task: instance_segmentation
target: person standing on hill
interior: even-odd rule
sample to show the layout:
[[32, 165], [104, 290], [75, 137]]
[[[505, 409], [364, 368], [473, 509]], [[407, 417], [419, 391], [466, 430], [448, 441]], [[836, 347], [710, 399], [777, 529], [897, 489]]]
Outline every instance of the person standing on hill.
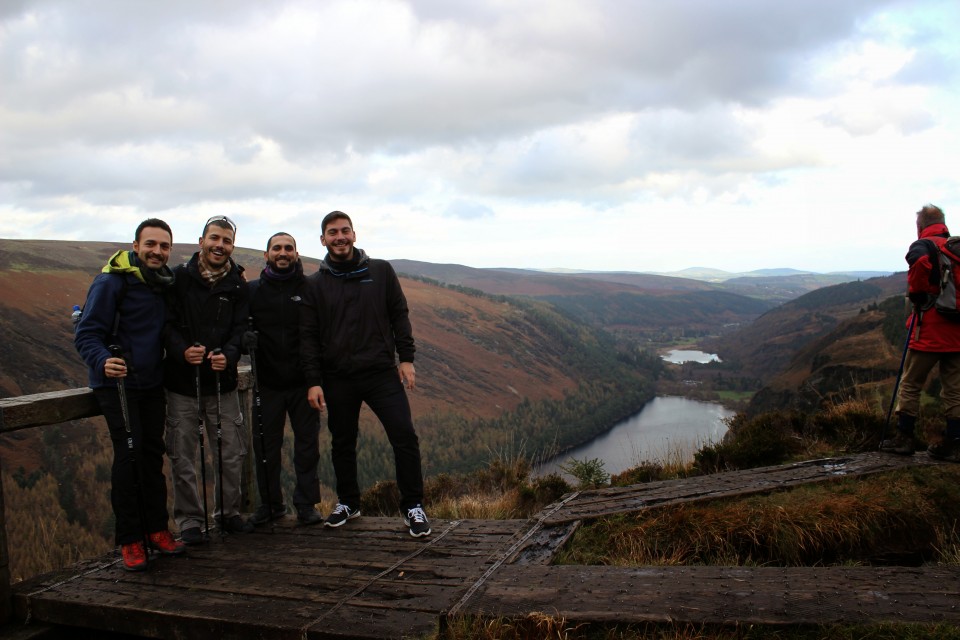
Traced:
[[423, 506], [423, 483], [419, 442], [412, 420], [410, 407], [404, 386], [411, 391], [415, 385], [414, 353], [415, 347], [406, 300], [395, 272], [388, 261], [369, 258], [363, 250], [355, 247], [356, 236], [349, 215], [335, 210], [323, 218], [321, 242], [328, 252], [317, 273], [308, 278], [304, 304], [301, 308], [301, 360], [308, 388], [308, 401], [315, 410], [328, 410], [328, 426], [332, 436], [332, 460], [337, 481], [338, 504], [325, 520], [325, 526], [337, 527], [360, 515], [360, 492], [357, 474], [357, 443], [359, 415], [362, 403], [366, 403], [381, 422], [394, 451], [397, 484], [400, 494], [401, 515], [412, 536], [421, 537], [432, 533]]
[[[215, 518], [223, 533], [250, 533], [255, 528], [241, 516], [241, 475], [246, 448], [239, 402], [237, 364], [241, 356], [241, 344], [248, 320], [248, 288], [241, 274], [242, 268], [232, 260], [236, 225], [224, 215], [208, 219], [199, 240], [199, 249], [189, 261], [176, 267], [167, 341], [167, 355], [164, 379], [167, 392], [167, 444], [174, 490], [174, 518], [185, 544], [205, 543], [206, 514], [198, 493], [196, 464], [199, 442], [198, 390], [207, 442], [217, 443], [217, 423], [222, 426], [222, 479], [216, 471], [214, 496], [223, 495], [223, 504], [216, 504]], [[219, 452], [213, 449], [211, 458], [218, 463]], [[218, 377], [220, 397], [216, 395]]]
[[[163, 471], [165, 398], [162, 384], [164, 347], [165, 296], [174, 281], [174, 275], [166, 265], [172, 248], [172, 230], [164, 221], [151, 217], [137, 227], [132, 251], [119, 251], [110, 258], [90, 287], [82, 314], [76, 327], [75, 346], [88, 368], [89, 383], [107, 423], [114, 454], [111, 475], [111, 501], [115, 519], [115, 541], [121, 548], [123, 567], [131, 572], [147, 569], [145, 542], [163, 554], [178, 555], [184, 552], [183, 544], [175, 540], [168, 529], [167, 492]], [[123, 357], [111, 354], [111, 345], [119, 345]], [[126, 403], [125, 416], [119, 384]]]
[[266, 264], [258, 280], [249, 283], [251, 316], [254, 332], [245, 336], [245, 345], [254, 355], [260, 399], [263, 438], [253, 437], [257, 459], [264, 462], [256, 468], [261, 504], [250, 520], [256, 526], [284, 516], [286, 510], [280, 485], [281, 457], [285, 419], [289, 413], [294, 439], [294, 453], [293, 460], [296, 478], [293, 502], [300, 524], [315, 524], [324, 520], [314, 507], [320, 500], [318, 471], [319, 455], [319, 415], [308, 403], [304, 376], [300, 366], [299, 309], [304, 295], [305, 277], [294, 239], [289, 233], [278, 232], [269, 239], [264, 254]]
[[916, 213], [917, 240], [910, 245], [906, 258], [908, 265], [908, 296], [914, 306], [912, 320], [908, 325], [914, 327], [908, 340], [897, 404], [897, 433], [894, 438], [882, 441], [880, 451], [911, 456], [915, 450], [914, 432], [920, 405], [921, 392], [933, 367], [938, 364], [942, 389], [941, 398], [946, 419], [946, 427], [942, 442], [929, 445], [928, 454], [932, 457], [960, 463], [960, 322], [953, 321], [937, 311], [934, 303], [940, 291], [940, 272], [938, 246], [942, 246], [950, 235], [943, 212], [939, 207], [929, 204]]

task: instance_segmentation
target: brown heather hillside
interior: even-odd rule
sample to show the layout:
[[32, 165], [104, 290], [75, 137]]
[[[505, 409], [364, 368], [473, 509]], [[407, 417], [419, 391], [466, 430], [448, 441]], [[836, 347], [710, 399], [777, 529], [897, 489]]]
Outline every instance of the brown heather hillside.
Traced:
[[725, 362], [735, 364], [744, 375], [753, 376], [768, 381], [789, 366], [792, 359], [803, 349], [821, 338], [828, 344], [831, 340], [828, 335], [845, 321], [856, 317], [860, 311], [894, 296], [903, 295], [906, 284], [905, 273], [824, 287], [790, 301], [766, 312], [749, 325], [719, 337], [700, 341], [705, 350], [718, 353]]
[[[414, 280], [402, 279], [418, 344], [418, 391], [411, 398], [420, 411], [462, 411], [470, 417], [491, 417], [514, 407], [523, 399], [559, 398], [576, 384], [559, 359], [560, 354], [550, 338], [522, 325], [523, 312], [507, 304], [467, 295]], [[112, 252], [130, 245], [118, 243], [0, 240], [0, 393], [3, 397], [85, 386], [87, 375], [72, 345], [71, 305], [83, 304], [88, 286]], [[256, 279], [262, 266], [262, 252], [238, 248], [233, 257], [245, 267], [247, 279]], [[188, 259], [196, 247], [177, 243], [171, 264]], [[305, 269], [308, 274], [315, 272], [319, 261], [305, 257]]]

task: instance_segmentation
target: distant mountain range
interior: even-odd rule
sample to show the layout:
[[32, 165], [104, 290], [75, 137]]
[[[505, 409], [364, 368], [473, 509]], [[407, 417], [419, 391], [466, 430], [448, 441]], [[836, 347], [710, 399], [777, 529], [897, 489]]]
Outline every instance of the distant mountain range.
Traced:
[[[851, 271], [829, 272], [824, 273], [798, 270], [789, 268], [779, 268], [761, 269], [744, 272], [732, 272], [706, 267], [690, 267], [679, 271], [663, 272], [621, 272], [627, 274], [657, 275], [680, 278], [686, 278], [717, 283], [742, 278], [789, 278], [795, 276], [825, 276], [832, 279], [838, 278], [844, 281], [886, 276], [893, 272], [873, 271]], [[595, 272], [557, 268], [541, 270], [551, 273], [581, 275]]]

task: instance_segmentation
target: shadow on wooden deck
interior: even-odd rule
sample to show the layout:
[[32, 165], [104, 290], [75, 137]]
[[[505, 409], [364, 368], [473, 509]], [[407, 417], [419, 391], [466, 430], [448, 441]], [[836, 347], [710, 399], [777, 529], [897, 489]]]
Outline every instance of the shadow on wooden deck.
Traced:
[[429, 636], [458, 616], [522, 616], [537, 611], [565, 618], [569, 622], [687, 622], [695, 624], [765, 623], [777, 625], [883, 622], [960, 623], [960, 567], [840, 567], [810, 568], [549, 566], [550, 561], [583, 519], [726, 496], [773, 491], [800, 484], [875, 473], [929, 462], [924, 455], [907, 458], [874, 454], [863, 455], [571, 494], [528, 521], [433, 520], [433, 535], [423, 540], [409, 537], [399, 518], [360, 518], [339, 529], [297, 526], [292, 517], [248, 535], [217, 537], [202, 547], [191, 547], [186, 557], [156, 559], [145, 573], [124, 572], [115, 554], [14, 585], [14, 608], [20, 620], [158, 638], [388, 638]]

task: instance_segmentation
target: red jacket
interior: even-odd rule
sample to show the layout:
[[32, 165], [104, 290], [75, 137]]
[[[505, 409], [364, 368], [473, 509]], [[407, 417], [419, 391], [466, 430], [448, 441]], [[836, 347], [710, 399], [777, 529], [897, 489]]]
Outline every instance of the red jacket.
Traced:
[[[927, 293], [933, 300], [939, 293], [939, 267], [930, 254], [931, 249], [929, 240], [941, 246], [950, 235], [946, 226], [942, 224], [934, 224], [923, 229], [919, 235], [919, 239], [910, 246], [906, 258], [909, 265], [908, 276], [908, 290], [910, 294]], [[960, 323], [947, 319], [931, 307], [918, 317], [909, 342], [909, 349], [930, 352], [960, 352]], [[906, 325], [910, 326], [910, 318]]]

